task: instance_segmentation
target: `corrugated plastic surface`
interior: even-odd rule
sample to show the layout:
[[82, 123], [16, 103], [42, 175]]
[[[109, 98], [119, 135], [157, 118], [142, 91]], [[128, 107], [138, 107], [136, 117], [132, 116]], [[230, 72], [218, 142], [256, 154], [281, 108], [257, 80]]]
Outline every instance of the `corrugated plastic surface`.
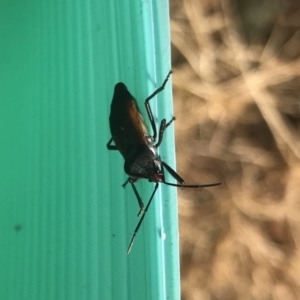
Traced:
[[[161, 84], [170, 68], [168, 1], [140, 1], [19, 1], [1, 1], [0, 8], [0, 131], [1, 137], [0, 162], [0, 299], [6, 300], [125, 299], [179, 299], [178, 231], [176, 190], [169, 187], [160, 187], [153, 204], [136, 239], [132, 252], [127, 257], [126, 250], [138, 218], [137, 202], [130, 188], [122, 189], [121, 185], [126, 179], [123, 169], [123, 160], [119, 152], [107, 151], [106, 144], [110, 137], [108, 119], [114, 84], [122, 80], [138, 100], [143, 111], [143, 100]], [[164, 91], [151, 104], [158, 123], [163, 118], [172, 118], [171, 80]], [[174, 153], [173, 130], [168, 128], [160, 154], [169, 164], [174, 166]], [[154, 185], [145, 181], [136, 184], [145, 202], [149, 199]]]

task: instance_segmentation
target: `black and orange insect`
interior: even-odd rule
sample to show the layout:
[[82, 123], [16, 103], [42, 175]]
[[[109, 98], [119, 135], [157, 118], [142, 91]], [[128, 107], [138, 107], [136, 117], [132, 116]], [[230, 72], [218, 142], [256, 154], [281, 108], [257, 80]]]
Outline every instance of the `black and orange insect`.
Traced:
[[[160, 182], [171, 186], [189, 188], [196, 188], [216, 186], [221, 183], [217, 183], [202, 185], [185, 185], [183, 179], [170, 166], [160, 159], [157, 153], [157, 150], [163, 140], [163, 136], [166, 129], [175, 119], [174, 117], [167, 123], [165, 119], [161, 121], [158, 133], [158, 138], [157, 142], [157, 130], [149, 102], [152, 99], [163, 90], [172, 72], [171, 70], [167, 76], [162, 85], [149, 96], [145, 101], [145, 105], [152, 129], [153, 135], [150, 134], [140, 112], [136, 101], [124, 84], [120, 82], [115, 85], [113, 98], [111, 105], [111, 110], [109, 119], [110, 129], [112, 137], [107, 144], [108, 150], [119, 150], [125, 160], [124, 168], [125, 172], [129, 177], [123, 185], [124, 188], [128, 182], [131, 184], [139, 205], [140, 210], [138, 215], [140, 219], [135, 229], [126, 254], [130, 252], [136, 235], [141, 225]], [[141, 179], [148, 179], [149, 182], [155, 182], [154, 190], [146, 206], [146, 208], [134, 184]], [[164, 170], [165, 168], [179, 184], [170, 183], [165, 181]]]

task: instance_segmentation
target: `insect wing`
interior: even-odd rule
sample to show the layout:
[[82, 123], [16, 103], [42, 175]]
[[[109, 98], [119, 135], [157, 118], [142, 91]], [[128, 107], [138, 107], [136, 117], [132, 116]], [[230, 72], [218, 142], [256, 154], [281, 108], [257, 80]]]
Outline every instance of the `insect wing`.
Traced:
[[127, 89], [127, 87], [122, 83], [118, 83], [115, 87], [114, 94], [111, 106], [111, 111], [109, 120], [111, 133], [115, 144], [125, 159], [126, 160], [128, 153], [133, 146], [146, 143], [145, 132], [145, 124], [138, 109], [138, 107], [134, 98]]

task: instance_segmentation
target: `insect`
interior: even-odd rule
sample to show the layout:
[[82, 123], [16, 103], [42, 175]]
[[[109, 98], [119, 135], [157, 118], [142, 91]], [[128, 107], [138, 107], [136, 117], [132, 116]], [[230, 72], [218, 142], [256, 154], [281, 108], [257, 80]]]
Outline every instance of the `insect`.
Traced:
[[[183, 180], [168, 164], [161, 160], [157, 153], [158, 148], [162, 142], [164, 133], [167, 128], [175, 119], [174, 117], [167, 123], [165, 118], [161, 121], [157, 135], [157, 130], [149, 102], [159, 93], [164, 89], [172, 72], [170, 71], [161, 86], [152, 93], [144, 102], [153, 133], [153, 135], [150, 134], [143, 118], [140, 112], [136, 100], [121, 81], [115, 85], [109, 120], [111, 134], [112, 136], [107, 145], [108, 150], [117, 150], [121, 153], [125, 160], [124, 169], [128, 177], [127, 181], [121, 186], [125, 187], [129, 183], [132, 187], [140, 209], [138, 215], [140, 219], [135, 229], [126, 254], [130, 253], [136, 235], [142, 223], [160, 182], [170, 186], [189, 188], [196, 188], [216, 186], [222, 183], [216, 183], [201, 185], [185, 185]], [[146, 208], [134, 184], [141, 179], [148, 179], [148, 181], [155, 183], [154, 189], [148, 202]], [[165, 182], [164, 170], [166, 170], [178, 183]]]

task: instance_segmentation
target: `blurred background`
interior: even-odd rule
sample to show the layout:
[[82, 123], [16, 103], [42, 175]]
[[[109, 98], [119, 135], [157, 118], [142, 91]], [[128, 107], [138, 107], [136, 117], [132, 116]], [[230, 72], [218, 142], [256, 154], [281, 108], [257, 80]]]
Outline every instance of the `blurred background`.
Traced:
[[300, 299], [300, 100], [300, 0], [289, 0], [171, 0], [171, 22], [174, 100], [176, 121], [177, 169], [187, 183], [199, 183], [203, 184], [222, 181], [222, 186], [198, 190], [179, 190], [182, 300], [237, 299], [280, 299], [291, 300]]

